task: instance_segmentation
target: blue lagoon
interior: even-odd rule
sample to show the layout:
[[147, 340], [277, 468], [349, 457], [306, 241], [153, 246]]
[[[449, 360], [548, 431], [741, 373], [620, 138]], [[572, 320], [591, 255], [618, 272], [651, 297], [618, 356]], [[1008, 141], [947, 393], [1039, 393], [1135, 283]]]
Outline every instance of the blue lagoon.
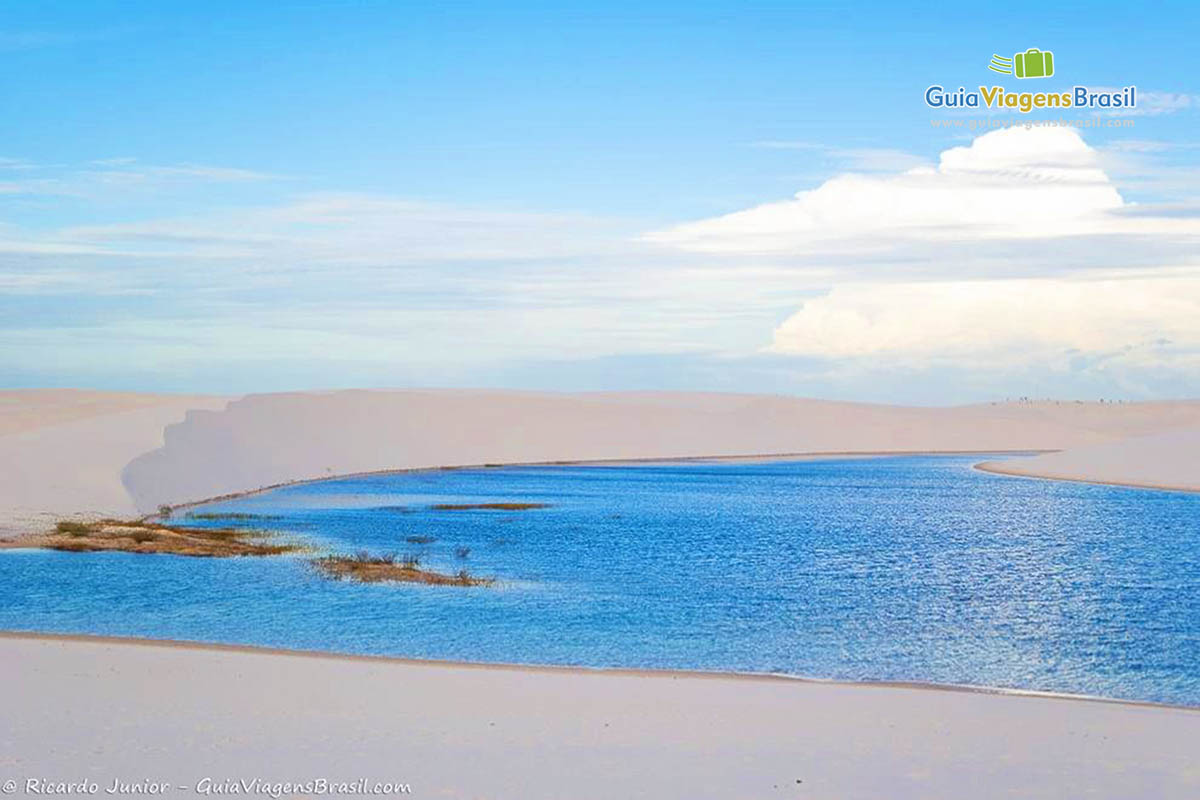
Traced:
[[[748, 462], [506, 467], [381, 474], [300, 484], [178, 511], [173, 521], [198, 526], [245, 526], [299, 539], [321, 552], [413, 555], [435, 570], [495, 577], [495, 586], [466, 588], [333, 581], [317, 573], [304, 556], [221, 559], [23, 550], [0, 553], [0, 629], [121, 635], [466, 661], [753, 672], [852, 680], [892, 680], [1042, 690], [1200, 706], [1200, 495], [996, 476], [973, 470], [981, 455]], [[528, 510], [440, 507], [499, 503], [545, 504]]]

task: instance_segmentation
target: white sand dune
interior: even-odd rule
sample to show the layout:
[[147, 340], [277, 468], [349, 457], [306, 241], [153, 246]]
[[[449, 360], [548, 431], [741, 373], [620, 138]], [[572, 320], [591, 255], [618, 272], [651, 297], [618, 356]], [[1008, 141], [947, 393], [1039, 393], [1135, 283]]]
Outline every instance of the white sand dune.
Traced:
[[406, 781], [414, 797], [588, 800], [592, 798], [714, 799], [741, 798], [935, 799], [990, 798], [1192, 798], [1200, 795], [1200, 768], [1194, 744], [1200, 739], [1200, 711], [1042, 697], [1001, 695], [919, 688], [813, 683], [780, 679], [478, 667], [94, 641], [0, 637], [0, 681], [13, 688], [0, 708], [0, 778], [39, 777], [96, 781], [160, 779], [189, 788], [171, 793], [187, 797], [200, 779]]
[[1055, 450], [1200, 425], [1200, 403], [1100, 404], [992, 404], [950, 408], [914, 408], [830, 402], [773, 396], [682, 393], [620, 393], [564, 394], [487, 391], [343, 391], [339, 392], [254, 395], [232, 402], [225, 410], [194, 413], [167, 430], [165, 447], [135, 459], [125, 471], [124, 482], [139, 509], [148, 511], [163, 503], [175, 504], [302, 479], [390, 469], [492, 463], [827, 452]]
[[42, 530], [59, 519], [72, 516], [103, 516], [128, 517], [137, 514], [136, 506], [121, 482], [121, 470], [135, 457], [162, 444], [164, 427], [183, 420], [188, 410], [221, 408], [226, 401], [214, 397], [140, 394], [66, 390], [0, 391], [0, 462], [5, 470], [0, 485], [0, 535]]
[[1004, 474], [1137, 486], [1200, 491], [1200, 429], [1185, 429], [1048, 453], [1033, 457], [981, 463], [980, 468]]

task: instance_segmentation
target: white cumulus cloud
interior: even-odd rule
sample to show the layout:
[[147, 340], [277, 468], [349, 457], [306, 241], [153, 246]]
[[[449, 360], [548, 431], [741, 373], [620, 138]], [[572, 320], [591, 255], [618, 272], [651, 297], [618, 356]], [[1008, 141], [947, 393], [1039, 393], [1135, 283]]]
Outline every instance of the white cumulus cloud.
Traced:
[[807, 302], [775, 330], [771, 351], [781, 353], [843, 359], [880, 358], [894, 364], [918, 362], [955, 361], [980, 368], [1089, 354], [1126, 353], [1131, 358], [1160, 358], [1163, 352], [1200, 354], [1200, 271], [1174, 270], [1095, 279], [1034, 279], [842, 284], [823, 296]]
[[785, 200], [645, 234], [646, 240], [691, 251], [725, 253], [805, 253], [837, 243], [878, 246], [881, 241], [1022, 239], [1115, 234], [1142, 235], [1200, 235], [1197, 221], [1126, 214], [1128, 206], [1101, 166], [1099, 155], [1074, 129], [1063, 127], [1014, 127], [986, 133], [965, 146], [945, 150], [936, 166], [921, 166], [890, 175], [843, 174]]

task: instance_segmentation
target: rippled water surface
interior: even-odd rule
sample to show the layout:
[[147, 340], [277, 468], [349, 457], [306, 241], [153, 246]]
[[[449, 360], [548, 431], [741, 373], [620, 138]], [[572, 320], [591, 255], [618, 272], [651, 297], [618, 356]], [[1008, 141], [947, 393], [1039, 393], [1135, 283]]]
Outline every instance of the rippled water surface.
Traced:
[[[1200, 705], [1200, 496], [995, 476], [972, 470], [978, 455], [789, 462], [471, 469], [333, 479], [206, 506], [198, 512], [260, 515], [234, 524], [275, 529], [330, 550], [414, 553], [429, 567], [497, 577], [495, 589], [337, 583], [314, 574], [303, 558], [223, 559], [17, 551], [0, 554], [0, 628], [129, 635], [462, 660], [771, 672], [845, 679], [902, 680], [1039, 689]], [[523, 511], [438, 511], [435, 503], [546, 502], [549, 508]], [[193, 520], [192, 524], [229, 525], [229, 520]]]

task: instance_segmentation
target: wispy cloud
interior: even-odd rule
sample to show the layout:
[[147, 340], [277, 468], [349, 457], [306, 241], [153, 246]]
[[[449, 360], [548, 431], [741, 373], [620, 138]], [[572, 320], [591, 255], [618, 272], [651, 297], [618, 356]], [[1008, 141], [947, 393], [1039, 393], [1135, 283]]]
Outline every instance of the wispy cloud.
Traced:
[[763, 140], [750, 143], [750, 146], [755, 148], [779, 150], [827, 151], [828, 146], [820, 143], [805, 141], [781, 140]]
[[1118, 139], [1108, 143], [1097, 149], [1102, 152], [1125, 153], [1159, 153], [1174, 149], [1178, 144], [1170, 142], [1153, 140], [1131, 139]]
[[1137, 104], [1134, 108], [1121, 111], [1115, 109], [1108, 113], [1119, 116], [1154, 115], [1169, 114], [1200, 109], [1200, 96], [1187, 93], [1149, 90], [1151, 91], [1139, 91], [1137, 98]]
[[1195, 201], [1200, 198], [1200, 168], [1196, 165], [1194, 155], [1200, 144], [1188, 141], [1170, 141], [1131, 139], [1114, 139], [1097, 148], [1099, 163], [1112, 180], [1131, 192], [1157, 197], [1172, 198], [1174, 203]]
[[39, 196], [112, 197], [113, 190], [152, 190], [190, 184], [226, 184], [286, 180], [284, 176], [235, 167], [188, 163], [178, 164], [148, 164], [131, 157], [94, 159], [82, 165], [49, 165], [11, 158], [0, 159], [0, 170], [8, 171], [10, 178], [4, 183], [7, 193]]
[[873, 172], [892, 172], [911, 169], [930, 165], [928, 160], [922, 157], [902, 150], [889, 148], [836, 148], [826, 151], [829, 156], [840, 163], [845, 169]]
[[87, 163], [91, 165], [104, 166], [122, 166], [132, 164], [138, 160], [135, 157], [126, 156], [122, 157], [114, 157], [94, 159]]
[[27, 170], [36, 168], [33, 163], [23, 159], [0, 157], [0, 170]]
[[255, 259], [261, 263], [298, 265], [315, 264], [402, 264], [447, 261], [545, 260], [623, 249], [620, 224], [581, 215], [503, 212], [361, 194], [328, 193], [302, 196], [282, 205], [242, 208], [236, 212], [118, 224], [71, 226], [54, 234], [54, 242], [92, 248], [99, 253], [135, 255], [173, 255], [185, 258]]
[[96, 162], [108, 169], [81, 171], [80, 175], [104, 182], [137, 183], [141, 184], [181, 180], [226, 183], [252, 181], [279, 180], [282, 176], [245, 169], [197, 164], [161, 165], [141, 164], [132, 159], [111, 159], [105, 162]]
[[834, 146], [807, 141], [767, 140], [750, 143], [752, 147], [762, 149], [816, 153], [840, 168], [867, 172], [903, 170], [929, 163], [925, 158], [902, 150], [891, 148]]
[[83, 31], [51, 30], [0, 31], [0, 52], [15, 52], [52, 47], [62, 47], [91, 42], [102, 41], [116, 37], [128, 32], [127, 28]]

